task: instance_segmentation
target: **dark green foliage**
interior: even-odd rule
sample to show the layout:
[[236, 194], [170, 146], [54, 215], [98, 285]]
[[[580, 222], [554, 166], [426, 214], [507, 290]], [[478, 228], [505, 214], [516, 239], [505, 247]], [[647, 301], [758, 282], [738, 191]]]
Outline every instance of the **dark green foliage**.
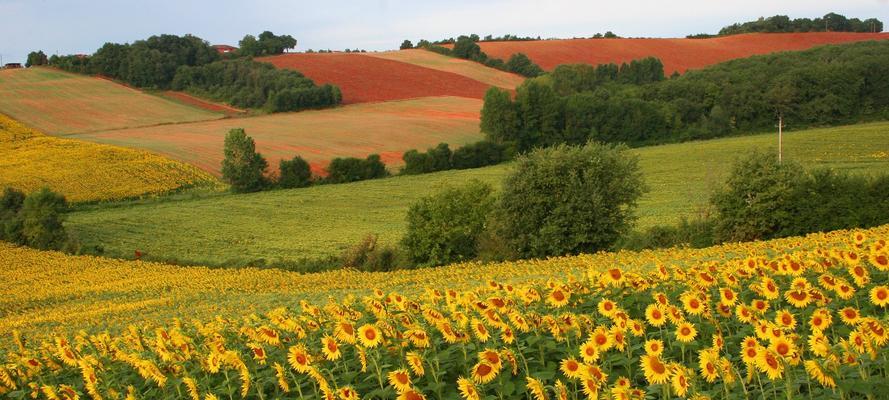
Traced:
[[70, 241], [63, 225], [63, 213], [67, 208], [67, 203], [63, 195], [52, 192], [46, 187], [27, 196], [23, 201], [20, 212], [22, 242], [31, 247], [47, 250], [60, 250]]
[[794, 215], [795, 189], [801, 185], [804, 179], [804, 171], [799, 165], [791, 162], [778, 163], [776, 155], [768, 153], [755, 152], [750, 155], [737, 161], [724, 187], [712, 195], [711, 202], [716, 214], [715, 238], [716, 242], [760, 240], [772, 238], [784, 227], [791, 226]]
[[583, 146], [570, 146], [562, 145], [536, 150], [518, 159], [514, 169], [505, 180], [499, 208], [499, 222], [502, 226], [497, 234], [519, 258], [556, 256], [608, 249], [628, 231], [634, 218], [635, 204], [645, 189], [637, 158], [629, 154], [625, 147], [591, 142]]
[[291, 111], [305, 109], [325, 107], [338, 104], [342, 99], [338, 88], [330, 85], [316, 86], [313, 81], [296, 71], [276, 68], [270, 64], [256, 62], [248, 59], [224, 60], [201, 66], [180, 68], [173, 83], [173, 88], [227, 102], [237, 107], [260, 108], [264, 107], [273, 112]]
[[407, 230], [401, 242], [412, 262], [421, 265], [441, 265], [473, 259], [477, 253], [477, 240], [484, 228], [487, 217], [494, 205], [493, 190], [490, 186], [477, 181], [473, 181], [463, 187], [446, 189], [437, 194], [423, 198], [409, 209], [407, 216]]
[[364, 239], [351, 248], [345, 251], [340, 257], [342, 266], [368, 272], [379, 272], [390, 271], [401, 268], [406, 267], [408, 263], [403, 259], [403, 255], [398, 248], [390, 246], [381, 246], [376, 235], [367, 235]]
[[472, 38], [468, 36], [460, 36], [455, 43], [452, 52], [453, 56], [460, 58], [472, 60], [479, 60], [484, 53], [481, 51], [480, 46], [475, 42], [478, 40], [472, 40]]
[[714, 220], [704, 217], [692, 219], [682, 218], [678, 226], [655, 226], [642, 231], [635, 231], [626, 236], [619, 241], [615, 248], [639, 251], [639, 250], [686, 246], [684, 247], [699, 248], [708, 247], [715, 244], [713, 236]]
[[48, 63], [48, 59], [45, 53], [41, 50], [42, 51], [33, 51], [28, 54], [25, 66], [28, 67], [45, 65]]
[[352, 157], [342, 158], [336, 158], [331, 161], [327, 168], [328, 176], [325, 181], [329, 183], [344, 183], [372, 179], [382, 178], [388, 176], [388, 172], [378, 154], [371, 154], [364, 160]]
[[506, 71], [512, 72], [527, 77], [535, 77], [544, 73], [543, 69], [533, 63], [524, 53], [516, 53], [511, 56], [505, 64]]
[[268, 166], [267, 162], [260, 154], [255, 151], [255, 144], [253, 139], [247, 135], [243, 129], [238, 128], [230, 130], [226, 136], [224, 146], [224, 159], [222, 165], [223, 180], [230, 184], [232, 191], [241, 193], [259, 191], [266, 187], [268, 183], [264, 175]]
[[421, 153], [416, 150], [410, 150], [404, 153], [403, 158], [405, 164], [401, 171], [402, 174], [419, 174], [452, 169], [451, 160], [452, 153], [447, 143], [441, 143], [435, 147], [427, 149], [427, 152]]
[[765, 18], [761, 17], [757, 20], [738, 24], [738, 23], [722, 28], [719, 32], [719, 36], [747, 33], [762, 32], [822, 32], [826, 31], [837, 32], [883, 32], [883, 23], [874, 17], [863, 21], [857, 18], [849, 19], [842, 15], [834, 13], [829, 13], [820, 18], [811, 19], [805, 18], [790, 19], [787, 15], [777, 15]]
[[453, 153], [451, 159], [451, 167], [454, 169], [462, 169], [477, 168], [490, 165], [496, 165], [508, 159], [505, 147], [490, 141], [479, 141], [479, 142], [468, 144], [457, 149]]
[[312, 177], [309, 163], [299, 156], [295, 156], [292, 160], [281, 160], [279, 163], [279, 175], [277, 183], [278, 187], [285, 188], [294, 188], [307, 187], [312, 183], [311, 179]]
[[481, 129], [491, 141], [502, 144], [517, 144], [520, 151], [560, 143], [580, 143], [591, 140], [639, 145], [718, 137], [739, 133], [773, 130], [779, 115], [783, 116], [785, 124], [795, 129], [881, 118], [889, 114], [889, 67], [889, 41], [878, 41], [821, 47], [801, 52], [791, 52], [739, 59], [665, 80], [661, 62], [653, 58], [632, 62], [618, 67], [612, 64], [595, 67], [575, 65], [559, 66], [549, 75], [529, 80], [517, 89], [516, 101], [512, 101], [506, 92], [491, 89], [486, 96], [481, 117]]
[[282, 35], [278, 36], [269, 31], [264, 31], [257, 38], [252, 35], [246, 35], [239, 43], [239, 54], [243, 56], [257, 57], [261, 56], [281, 54], [286, 50], [295, 48], [297, 41], [291, 35]]
[[400, 46], [399, 48], [400, 50], [411, 49], [414, 47], [413, 43], [409, 40], [404, 40]]
[[775, 234], [780, 237], [801, 235], [812, 232], [854, 228], [868, 228], [884, 224], [889, 222], [889, 175], [872, 178], [851, 175], [827, 169], [821, 169], [810, 172], [796, 190], [793, 205], [793, 218], [790, 226], [783, 227]]
[[22, 234], [22, 222], [20, 212], [25, 199], [24, 193], [13, 188], [7, 187], [0, 198], [0, 240], [18, 244], [24, 244], [24, 238]]

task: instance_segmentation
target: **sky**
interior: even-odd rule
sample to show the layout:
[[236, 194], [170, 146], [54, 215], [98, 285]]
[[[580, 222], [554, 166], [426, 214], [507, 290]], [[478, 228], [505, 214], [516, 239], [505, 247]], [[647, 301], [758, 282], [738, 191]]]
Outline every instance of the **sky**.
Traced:
[[194, 34], [214, 44], [235, 44], [246, 34], [257, 34], [265, 30], [291, 35], [298, 40], [297, 50], [358, 48], [370, 51], [396, 49], [405, 38], [415, 42], [422, 38], [434, 40], [471, 33], [500, 35], [507, 34], [548, 38], [585, 37], [610, 30], [623, 37], [681, 37], [694, 33], [716, 33], [722, 26], [778, 14], [814, 18], [832, 12], [863, 19], [875, 17], [889, 24], [889, 0], [853, 0], [833, 1], [811, 0], [625, 0], [613, 1], [585, 0], [495, 0], [453, 0], [429, 2], [420, 0], [310, 1], [265, 0], [245, 1], [221, 0], [158, 0], [146, 1], [98, 0], [0, 0], [0, 56], [3, 62], [24, 62], [28, 52], [40, 49], [49, 55], [91, 53], [106, 42], [130, 42], [158, 34]]

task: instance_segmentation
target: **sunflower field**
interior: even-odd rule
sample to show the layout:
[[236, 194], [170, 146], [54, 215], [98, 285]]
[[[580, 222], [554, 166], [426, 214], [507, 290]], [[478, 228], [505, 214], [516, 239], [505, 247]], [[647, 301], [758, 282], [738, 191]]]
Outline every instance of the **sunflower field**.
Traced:
[[[245, 295], [301, 281], [303, 285], [276, 296], [265, 312], [218, 315], [175, 313], [166, 320], [147, 321], [131, 314], [132, 324], [69, 333], [11, 330], [4, 363], [0, 368], [0, 394], [10, 398], [91, 399], [272, 399], [276, 398], [337, 399], [663, 399], [685, 398], [768, 399], [885, 398], [889, 365], [885, 347], [889, 339], [885, 309], [889, 302], [889, 225], [868, 230], [841, 231], [763, 242], [732, 244], [697, 250], [682, 249], [613, 253], [489, 265], [456, 265], [457, 274], [442, 273], [452, 267], [366, 275], [325, 275], [328, 284], [295, 274], [251, 281], [261, 271], [248, 269], [238, 272], [243, 284], [224, 278], [201, 301], [214, 302], [214, 291]], [[19, 262], [44, 254], [0, 247], [0, 267], [11, 263], [2, 254], [17, 254]], [[42, 272], [41, 281], [66, 281], [60, 269]], [[81, 299], [102, 291], [98, 286], [79, 292], [72, 290], [66, 296]], [[19, 302], [37, 314], [45, 303], [65, 300]], [[13, 289], [2, 304], [29, 296], [23, 289]], [[162, 291], [175, 291], [176, 276], [171, 274]], [[336, 297], [312, 296], [328, 289], [338, 290]], [[139, 290], [114, 285], [104, 290]], [[146, 263], [140, 267], [163, 269], [163, 265]], [[94, 259], [70, 257], [71, 264]], [[87, 275], [72, 264], [63, 268]], [[90, 306], [77, 303], [72, 313]], [[201, 270], [210, 275], [228, 271]]]
[[45, 186], [66, 196], [71, 202], [114, 200], [168, 192], [184, 187], [221, 185], [213, 176], [195, 167], [168, 159], [148, 152], [49, 136], [32, 129], [0, 113], [0, 172], [0, 188], [7, 186], [30, 192]]

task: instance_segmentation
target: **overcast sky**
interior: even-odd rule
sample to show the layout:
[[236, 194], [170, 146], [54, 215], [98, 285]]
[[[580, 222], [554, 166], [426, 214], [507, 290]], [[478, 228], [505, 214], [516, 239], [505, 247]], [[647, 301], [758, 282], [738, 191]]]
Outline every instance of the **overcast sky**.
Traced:
[[791, 17], [818, 17], [832, 11], [851, 17], [866, 18], [875, 17], [889, 24], [889, 0], [851, 0], [833, 1], [811, 0], [619, 0], [615, 1], [575, 0], [534, 1], [530, 0], [493, 1], [473, 0], [425, 1], [420, 0], [312, 1], [263, 0], [247, 1], [219, 0], [163, 0], [141, 1], [101, 0], [0, 0], [0, 54], [5, 62], [23, 62], [30, 50], [42, 49], [48, 54], [91, 53], [105, 42], [130, 42], [156, 34], [194, 34], [214, 44], [236, 44], [246, 33], [257, 34], [264, 30], [293, 35], [299, 41], [297, 50], [360, 48], [370, 50], [396, 49], [403, 39], [438, 39], [469, 33], [501, 35], [508, 33], [524, 36], [559, 37], [589, 36], [609, 30], [626, 37], [681, 37], [691, 33], [714, 33], [724, 25], [782, 13]]

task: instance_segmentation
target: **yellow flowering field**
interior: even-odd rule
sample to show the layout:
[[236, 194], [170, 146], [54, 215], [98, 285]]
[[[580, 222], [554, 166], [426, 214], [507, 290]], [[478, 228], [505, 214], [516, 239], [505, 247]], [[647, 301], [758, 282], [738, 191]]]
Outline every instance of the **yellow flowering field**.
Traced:
[[378, 399], [496, 399], [880, 398], [886, 389], [889, 360], [884, 350], [889, 338], [885, 308], [889, 303], [889, 225], [872, 229], [814, 234], [807, 237], [689, 249], [611, 253], [486, 265], [473, 264], [386, 273], [361, 273], [349, 270], [306, 275], [258, 269], [216, 270], [70, 256], [7, 246], [0, 247], [0, 277], [6, 282], [0, 316], [6, 359], [0, 368], [0, 394], [13, 398], [271, 399], [275, 398]]
[[159, 194], [185, 187], [220, 184], [213, 176], [195, 167], [168, 159], [148, 152], [49, 136], [45, 135], [6, 116], [0, 115], [0, 188], [8, 186], [29, 192], [45, 186], [66, 196], [69, 201], [76, 202], [123, 199], [148, 194]]

